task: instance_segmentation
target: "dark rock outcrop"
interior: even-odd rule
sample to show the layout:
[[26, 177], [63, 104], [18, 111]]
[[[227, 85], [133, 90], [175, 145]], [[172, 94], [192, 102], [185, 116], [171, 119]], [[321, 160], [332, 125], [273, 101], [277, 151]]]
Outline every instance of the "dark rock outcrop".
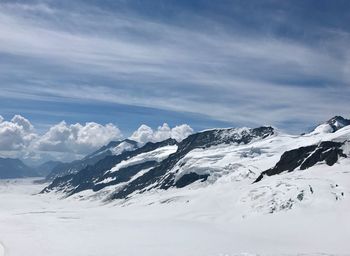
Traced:
[[283, 153], [278, 163], [274, 167], [262, 172], [255, 182], [258, 182], [263, 179], [264, 176], [270, 176], [279, 174], [283, 172], [291, 172], [300, 167], [300, 170], [304, 170], [309, 168], [320, 162], [325, 161], [326, 164], [330, 166], [334, 165], [338, 160], [339, 157], [347, 157], [343, 152], [341, 148], [343, 145], [343, 143], [330, 141], [324, 141], [317, 145], [312, 145], [291, 150]]
[[208, 174], [200, 175], [196, 173], [191, 172], [191, 173], [186, 174], [184, 175], [174, 183], [177, 188], [181, 188], [186, 186], [194, 182], [199, 180], [202, 181], [206, 181], [209, 176]]

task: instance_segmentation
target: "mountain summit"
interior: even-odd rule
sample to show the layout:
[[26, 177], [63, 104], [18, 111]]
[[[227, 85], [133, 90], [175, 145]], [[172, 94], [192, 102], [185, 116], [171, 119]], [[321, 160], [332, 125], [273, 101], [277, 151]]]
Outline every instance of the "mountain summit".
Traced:
[[327, 121], [327, 125], [328, 124], [332, 127], [333, 131], [334, 132], [346, 126], [350, 125], [350, 119], [346, 119], [341, 116], [336, 116]]
[[341, 116], [335, 116], [333, 117], [327, 121], [321, 124], [314, 129], [314, 132], [319, 133], [333, 133], [346, 126], [350, 125], [350, 119], [346, 119]]

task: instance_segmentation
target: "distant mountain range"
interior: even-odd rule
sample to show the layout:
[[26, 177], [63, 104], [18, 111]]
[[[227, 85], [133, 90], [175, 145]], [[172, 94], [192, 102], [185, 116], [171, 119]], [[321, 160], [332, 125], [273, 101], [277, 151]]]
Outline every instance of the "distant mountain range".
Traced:
[[[350, 120], [337, 116], [314, 128], [312, 132], [298, 136], [285, 134], [271, 127], [215, 129], [207, 130], [193, 134], [180, 142], [171, 139], [156, 143], [149, 143], [139, 148], [132, 141], [116, 142], [103, 148], [79, 162], [80, 168], [55, 178], [42, 192], [47, 193], [54, 191], [66, 196], [78, 195], [87, 198], [96, 198], [109, 201], [115, 199], [129, 199], [158, 191], [196, 186], [206, 187], [228, 179], [238, 182], [237, 184], [250, 184], [258, 189], [260, 183], [267, 185], [271, 176], [285, 177], [284, 173], [295, 173], [299, 175], [307, 170], [320, 168], [322, 171], [325, 167], [340, 168], [348, 168], [350, 153]], [[298, 201], [298, 192], [293, 199], [289, 198], [286, 202], [282, 200], [275, 210], [289, 207], [290, 202]], [[111, 149], [122, 143], [127, 143], [134, 146], [113, 154]], [[90, 158], [94, 159], [89, 165], [85, 161]]]
[[62, 162], [58, 161], [47, 161], [34, 168], [39, 176], [41, 177], [45, 177], [51, 173], [54, 168], [58, 166], [63, 164]]
[[24, 164], [21, 160], [17, 159], [7, 158], [0, 158], [0, 178], [3, 179], [21, 178], [28, 177], [36, 177], [40, 175], [36, 172], [36, 170]]
[[122, 141], [112, 141], [107, 145], [102, 147], [98, 150], [88, 155], [82, 159], [73, 161], [74, 162], [65, 163], [58, 161], [49, 161], [39, 165], [35, 167], [30, 167], [25, 164], [19, 159], [4, 158], [0, 158], [0, 179], [14, 178], [35, 177], [44, 177], [48, 181], [52, 180], [57, 177], [77, 172], [85, 168], [89, 165], [92, 165], [103, 159], [107, 156], [120, 154], [126, 151], [133, 150], [137, 148], [137, 142], [130, 140], [126, 139]]
[[120, 141], [112, 141], [107, 145], [92, 153], [80, 160], [76, 160], [72, 162], [68, 163], [61, 163], [53, 167], [51, 171], [47, 176], [46, 179], [50, 181], [58, 177], [70, 174], [76, 173], [90, 165], [94, 165], [99, 161], [109, 156], [114, 155], [119, 155], [125, 151], [129, 151], [133, 150], [137, 148], [137, 142], [127, 139]]

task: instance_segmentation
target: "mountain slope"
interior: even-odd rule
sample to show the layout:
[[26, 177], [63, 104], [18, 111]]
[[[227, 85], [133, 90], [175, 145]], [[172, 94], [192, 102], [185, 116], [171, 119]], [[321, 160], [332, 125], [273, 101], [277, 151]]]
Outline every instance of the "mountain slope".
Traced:
[[192, 150], [209, 148], [218, 145], [247, 144], [255, 140], [263, 139], [269, 136], [273, 135], [274, 131], [272, 127], [259, 127], [261, 128], [250, 129], [246, 128], [240, 129], [215, 129], [202, 132], [191, 135], [179, 143], [177, 151], [166, 159], [160, 163], [160, 165], [152, 169], [129, 183], [120, 190], [114, 192], [110, 197], [110, 199], [119, 199], [124, 198], [136, 191], [142, 191], [153, 188], [167, 189], [171, 187], [183, 187], [199, 180], [205, 181], [210, 175], [209, 173], [202, 174], [190, 173], [183, 175], [180, 180], [176, 180], [176, 174], [172, 170], [175, 165], [187, 154]]
[[[86, 168], [74, 175], [64, 177], [56, 179], [44, 190], [46, 191], [55, 190], [64, 191], [70, 195], [87, 189], [91, 189], [97, 191], [110, 185], [120, 185], [114, 188], [108, 199], [124, 198], [134, 192], [151, 188], [157, 188], [166, 189], [170, 187], [183, 187], [200, 179], [204, 181], [209, 174], [200, 175], [192, 174], [184, 175], [179, 181], [175, 180], [176, 176], [171, 170], [186, 154], [196, 149], [204, 149], [219, 145], [227, 145], [235, 146], [241, 144], [247, 144], [253, 141], [263, 139], [273, 135], [275, 131], [270, 127], [259, 127], [261, 128], [250, 129], [246, 128], [240, 129], [216, 129], [205, 131], [191, 135], [187, 138], [178, 144], [176, 148], [167, 146], [176, 144], [175, 140], [168, 140], [161, 143], [148, 143], [143, 147], [134, 151], [128, 152], [117, 157], [105, 158], [93, 166]], [[140, 154], [147, 152], [158, 152], [156, 151], [165, 152], [164, 156], [155, 161], [151, 162], [147, 160], [148, 156]], [[134, 162], [123, 168], [114, 171], [122, 161]], [[117, 176], [121, 173], [127, 173], [128, 180], [121, 180]], [[136, 157], [140, 159], [146, 159], [141, 164], [137, 161], [133, 161]]]
[[89, 165], [93, 165], [107, 156], [115, 155], [119, 155], [125, 151], [133, 150], [137, 148], [137, 142], [127, 139], [120, 141], [112, 141], [107, 145], [92, 153], [82, 159], [78, 160], [68, 163], [62, 163], [53, 168], [46, 178], [46, 179], [51, 181], [57, 177], [64, 176], [68, 174], [76, 173], [85, 168]]
[[[131, 151], [125, 151], [118, 155], [110, 155], [99, 161], [94, 165], [90, 165], [78, 172], [55, 178], [50, 185], [43, 190], [45, 193], [53, 190], [58, 191], [63, 191], [69, 195], [88, 189], [98, 190], [109, 185], [113, 185], [121, 179], [119, 173], [127, 173], [123, 175], [124, 179], [130, 179], [133, 173], [136, 173], [133, 169], [136, 164], [136, 172], [143, 170], [145, 168], [153, 167], [159, 163], [163, 158], [176, 151], [177, 140], [169, 139], [164, 141], [156, 143], [149, 142], [142, 147]], [[126, 162], [132, 162], [129, 160], [134, 160], [138, 157], [139, 161], [133, 161], [131, 165], [126, 164]], [[119, 168], [117, 172], [116, 168]]]
[[298, 168], [300, 170], [304, 170], [309, 168], [320, 162], [324, 161], [328, 166], [332, 166], [337, 162], [340, 157], [347, 158], [347, 156], [343, 151], [342, 147], [346, 146], [346, 142], [341, 143], [339, 142], [328, 141], [324, 141], [317, 145], [313, 145], [302, 147], [284, 152], [279, 161], [274, 167], [263, 172], [259, 176], [255, 182], [260, 181], [265, 175], [270, 176], [283, 173], [281, 172], [291, 172]]
[[17, 159], [7, 158], [0, 158], [0, 179], [7, 179], [18, 178], [33, 177], [40, 176], [35, 171], [35, 170], [31, 168], [24, 164], [21, 160]]
[[136, 150], [127, 152], [117, 156], [106, 157], [94, 165], [90, 166], [75, 174], [55, 179], [43, 192], [55, 191], [64, 196], [73, 196], [78, 198], [106, 200], [122, 199], [116, 201], [122, 203], [142, 203], [152, 204], [156, 202], [185, 202], [194, 198], [208, 197], [219, 198], [224, 197], [238, 205], [244, 215], [249, 215], [255, 212], [269, 213], [279, 211], [287, 210], [324, 199], [318, 197], [319, 193], [323, 194], [329, 204], [339, 200], [348, 193], [343, 188], [347, 186], [340, 181], [348, 179], [348, 170], [350, 166], [350, 126], [346, 125], [335, 130], [324, 130], [301, 135], [291, 135], [283, 133], [270, 127], [232, 129], [214, 129], [196, 133], [178, 143], [166, 141], [159, 143], [150, 143]]
[[63, 164], [62, 162], [58, 161], [48, 161], [35, 167], [36, 172], [40, 175], [40, 176], [45, 177], [49, 174], [50, 174], [53, 169], [59, 165]]
[[350, 119], [346, 119], [340, 116], [335, 116], [330, 119], [322, 124], [321, 124], [314, 129], [314, 132], [319, 133], [331, 133], [335, 132], [344, 127], [350, 125]]

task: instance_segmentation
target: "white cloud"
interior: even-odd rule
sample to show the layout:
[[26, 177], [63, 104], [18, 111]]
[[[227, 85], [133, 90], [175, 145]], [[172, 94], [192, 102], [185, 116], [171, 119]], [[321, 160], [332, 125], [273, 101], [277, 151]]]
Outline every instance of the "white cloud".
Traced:
[[138, 142], [142, 144], [143, 143], [145, 143], [149, 141], [152, 141], [153, 135], [154, 132], [153, 132], [152, 128], [144, 124], [142, 124], [130, 137], [130, 139]]
[[105, 125], [97, 124], [99, 123], [89, 122], [83, 125], [78, 123], [74, 124], [68, 124], [63, 121], [51, 127], [47, 132], [42, 135], [36, 134], [34, 127], [29, 120], [20, 115], [16, 115], [9, 121], [4, 121], [4, 117], [0, 116], [0, 155], [8, 157], [35, 158], [52, 153], [57, 155], [68, 154], [76, 156], [80, 156], [95, 150], [113, 140], [122, 139], [122, 134], [118, 127], [110, 123]]
[[47, 132], [36, 141], [34, 147], [41, 151], [69, 152], [80, 153], [88, 153], [106, 144], [112, 140], [116, 140], [121, 138], [122, 136], [121, 132], [115, 125], [111, 124], [102, 125], [97, 123], [91, 122], [87, 123], [84, 125], [78, 124], [80, 123], [70, 125], [63, 121], [51, 127], [48, 132]]
[[193, 133], [193, 129], [188, 125], [186, 124], [182, 124], [184, 125], [175, 126], [175, 127], [171, 129], [171, 137], [178, 141], [180, 141], [184, 139], [189, 136], [189, 135]]
[[150, 127], [144, 124], [139, 127], [130, 137], [130, 139], [134, 140], [141, 144], [144, 144], [148, 142], [157, 142], [165, 140], [169, 138], [172, 138], [178, 141], [181, 141], [194, 132], [193, 131], [193, 130], [189, 125], [185, 124], [180, 125], [173, 128], [170, 128], [168, 124], [164, 123], [163, 125], [158, 127], [157, 130], [154, 130]]
[[15, 115], [11, 120], [12, 123], [17, 124], [17, 125], [22, 127], [24, 131], [28, 132], [33, 131], [33, 126], [29, 121], [29, 120], [25, 118], [20, 115]]
[[[29, 120], [19, 115], [15, 115], [10, 121], [6, 121], [0, 114], [0, 156], [7, 157], [20, 158], [32, 163], [50, 160], [72, 161], [94, 151], [113, 140], [119, 140], [123, 139], [122, 133], [116, 125], [109, 123], [104, 125], [93, 122], [70, 124], [63, 121], [50, 127], [44, 134], [38, 134]], [[157, 142], [171, 138], [181, 141], [194, 131], [189, 125], [185, 124], [170, 128], [168, 124], [164, 123], [155, 130], [146, 125], [142, 125], [129, 137], [142, 145], [150, 141]]]
[[8, 151], [17, 150], [21, 150], [28, 147], [32, 141], [37, 138], [37, 134], [34, 134], [33, 127], [29, 121], [23, 117], [19, 115], [15, 115], [11, 121], [4, 121], [3, 117], [0, 116], [0, 150]]

